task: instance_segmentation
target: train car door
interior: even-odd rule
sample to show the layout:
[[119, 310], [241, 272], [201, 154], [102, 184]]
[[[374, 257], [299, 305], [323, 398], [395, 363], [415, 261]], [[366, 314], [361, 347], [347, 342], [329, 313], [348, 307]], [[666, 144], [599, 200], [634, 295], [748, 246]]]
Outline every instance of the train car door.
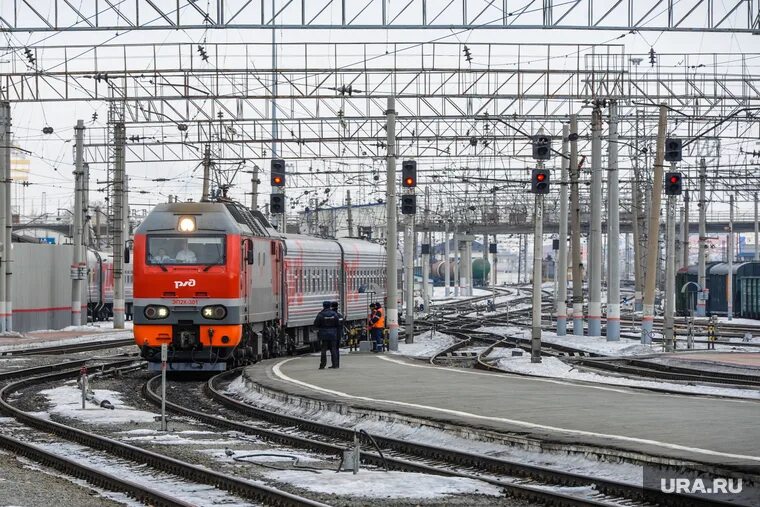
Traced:
[[241, 264], [240, 268], [239, 287], [240, 296], [244, 303], [243, 309], [242, 322], [249, 323], [250, 288], [251, 284], [250, 277], [251, 277], [252, 265], [254, 261], [254, 247], [253, 242], [250, 238], [246, 238], [241, 241], [240, 250], [240, 259]]

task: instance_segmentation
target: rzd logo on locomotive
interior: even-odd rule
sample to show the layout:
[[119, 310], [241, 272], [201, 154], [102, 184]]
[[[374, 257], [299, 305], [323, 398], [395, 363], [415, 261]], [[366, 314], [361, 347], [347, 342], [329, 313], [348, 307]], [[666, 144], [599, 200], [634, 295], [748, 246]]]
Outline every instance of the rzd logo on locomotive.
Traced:
[[188, 287], [193, 287], [197, 284], [195, 279], [189, 279], [185, 281], [174, 281], [175, 287], [175, 288]]

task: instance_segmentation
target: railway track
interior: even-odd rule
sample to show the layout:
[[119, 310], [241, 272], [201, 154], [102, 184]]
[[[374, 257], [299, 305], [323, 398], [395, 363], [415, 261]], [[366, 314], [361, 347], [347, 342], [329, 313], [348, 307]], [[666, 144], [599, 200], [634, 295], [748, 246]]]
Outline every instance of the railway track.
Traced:
[[[208, 485], [241, 497], [268, 505], [302, 507], [316, 507], [324, 504], [251, 481], [239, 479], [154, 452], [146, 450], [99, 435], [22, 411], [9, 402], [9, 398], [23, 389], [50, 382], [76, 377], [80, 372], [76, 361], [43, 367], [49, 369], [47, 373], [39, 374], [39, 367], [32, 372], [17, 371], [6, 374], [23, 378], [7, 384], [0, 392], [0, 410], [25, 425], [96, 450], [103, 451], [109, 455], [136, 463], [194, 483]], [[72, 460], [64, 460], [31, 444], [3, 436], [0, 444], [14, 452], [22, 454], [75, 476], [117, 491], [124, 492], [137, 499], [152, 505], [192, 505], [175, 498], [168, 494], [142, 484], [137, 484], [96, 470]], [[98, 367], [112, 369], [134, 363], [134, 358], [105, 362]]]
[[638, 359], [626, 358], [604, 359], [584, 359], [578, 358], [572, 360], [573, 364], [594, 370], [636, 375], [641, 377], [712, 384], [722, 387], [734, 387], [739, 386], [760, 387], [760, 376], [747, 375], [737, 373], [714, 371], [707, 372], [690, 368], [667, 365]]
[[[384, 453], [362, 452], [361, 459], [366, 464], [416, 472], [472, 478], [503, 487], [514, 498], [558, 505], [594, 505], [598, 506], [621, 505], [648, 505], [644, 494], [665, 500], [665, 495], [653, 490], [644, 490], [641, 486], [600, 479], [474, 453], [460, 451], [372, 434], [371, 437]], [[355, 437], [354, 430], [287, 415], [250, 405], [224, 393], [223, 386], [239, 372], [233, 371], [220, 374], [207, 381], [205, 388], [207, 395], [236, 414], [241, 413], [264, 423], [268, 426], [245, 424], [189, 407], [167, 402], [167, 407], [177, 413], [228, 429], [232, 429], [286, 445], [339, 455]], [[710, 505], [697, 498], [684, 495], [667, 495], [668, 505]], [[158, 376], [145, 383], [145, 395], [155, 403], [161, 403], [156, 390]], [[586, 488], [590, 494], [579, 496], [560, 489], [565, 488]]]
[[65, 354], [115, 348], [132, 345], [134, 345], [134, 338], [129, 338], [114, 340], [107, 340], [95, 342], [66, 344], [7, 351], [0, 352], [0, 356], [18, 356], [41, 355], [50, 355]]

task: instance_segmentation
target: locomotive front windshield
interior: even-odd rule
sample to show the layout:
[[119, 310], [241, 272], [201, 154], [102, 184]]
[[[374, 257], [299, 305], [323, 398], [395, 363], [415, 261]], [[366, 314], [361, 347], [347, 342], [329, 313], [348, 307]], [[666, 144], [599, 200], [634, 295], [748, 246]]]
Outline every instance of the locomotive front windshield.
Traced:
[[147, 263], [153, 265], [184, 265], [188, 264], [211, 265], [221, 265], [225, 263], [225, 238], [217, 236], [194, 236], [190, 237], [174, 236], [148, 236]]

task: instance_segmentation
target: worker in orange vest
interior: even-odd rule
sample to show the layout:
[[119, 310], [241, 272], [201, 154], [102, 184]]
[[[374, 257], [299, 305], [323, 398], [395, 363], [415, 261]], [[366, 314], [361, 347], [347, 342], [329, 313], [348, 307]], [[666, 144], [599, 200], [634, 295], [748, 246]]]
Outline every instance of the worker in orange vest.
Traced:
[[376, 302], [369, 306], [372, 310], [369, 319], [369, 324], [371, 337], [374, 343], [374, 352], [383, 352], [383, 333], [385, 326], [385, 320], [384, 313], [380, 304]]

